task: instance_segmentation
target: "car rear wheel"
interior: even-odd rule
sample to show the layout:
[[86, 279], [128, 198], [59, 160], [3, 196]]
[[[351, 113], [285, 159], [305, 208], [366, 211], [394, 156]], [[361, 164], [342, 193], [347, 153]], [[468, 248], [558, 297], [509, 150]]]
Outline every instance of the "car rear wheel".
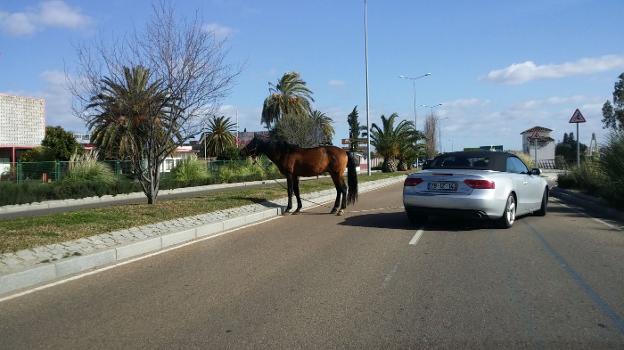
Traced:
[[537, 216], [545, 216], [547, 212], [548, 198], [548, 190], [547, 187], [544, 191], [540, 209], [534, 213]]
[[507, 200], [504, 213], [500, 219], [498, 219], [497, 224], [498, 227], [506, 229], [511, 227], [515, 221], [516, 217], [516, 201], [514, 195], [510, 194]]

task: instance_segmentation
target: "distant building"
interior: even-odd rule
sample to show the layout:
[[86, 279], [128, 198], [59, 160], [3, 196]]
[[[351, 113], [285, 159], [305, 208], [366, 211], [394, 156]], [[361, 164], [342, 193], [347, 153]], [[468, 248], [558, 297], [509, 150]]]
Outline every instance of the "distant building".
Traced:
[[160, 170], [162, 172], [169, 172], [178, 165], [178, 163], [187, 158], [197, 153], [193, 150], [193, 146], [189, 145], [187, 146], [179, 146], [173, 151], [171, 155], [167, 156], [161, 165]]
[[40, 145], [45, 135], [45, 119], [44, 115], [45, 107], [45, 99], [37, 98], [0, 94], [0, 163], [12, 163], [17, 161], [21, 153], [36, 147]]
[[551, 129], [539, 126], [534, 127], [526, 130], [521, 133], [522, 137], [522, 151], [530, 155], [531, 159], [535, 159], [535, 144], [533, 136], [537, 136], [537, 166], [541, 167], [548, 163], [554, 163], [555, 155], [555, 140], [550, 135], [552, 131]]

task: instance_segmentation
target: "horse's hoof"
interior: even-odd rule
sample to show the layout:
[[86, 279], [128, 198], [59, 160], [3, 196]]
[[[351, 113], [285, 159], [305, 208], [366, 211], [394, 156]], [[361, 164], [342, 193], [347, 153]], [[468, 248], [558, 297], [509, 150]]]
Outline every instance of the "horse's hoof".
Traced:
[[331, 214], [335, 214], [337, 211], [337, 209], [335, 208], [333, 208], [330, 213]]
[[295, 211], [291, 214], [294, 215], [298, 215], [302, 213], [298, 210]]
[[343, 210], [339, 210], [336, 215], [339, 216], [343, 216], [344, 215], [344, 211]]
[[293, 214], [289, 211], [284, 211], [283, 214], [283, 216], [287, 216]]

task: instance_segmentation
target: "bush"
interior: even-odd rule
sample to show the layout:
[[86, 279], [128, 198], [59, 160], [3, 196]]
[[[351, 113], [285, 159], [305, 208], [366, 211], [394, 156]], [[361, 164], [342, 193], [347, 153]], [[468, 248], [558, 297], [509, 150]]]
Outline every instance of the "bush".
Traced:
[[192, 155], [191, 157], [186, 158], [179, 162], [176, 166], [172, 171], [171, 174], [176, 181], [183, 183], [200, 183], [205, 181], [208, 177], [208, 173], [206, 169], [206, 165], [199, 161], [196, 155]]
[[116, 182], [116, 178], [110, 167], [106, 164], [97, 161], [98, 157], [97, 151], [80, 155], [75, 153], [70, 157], [69, 170], [66, 176], [61, 181], [70, 187], [72, 182], [79, 183], [78, 187], [83, 185], [88, 182], [100, 183], [104, 186], [111, 186]]
[[572, 174], [559, 174], [558, 177], [557, 183], [559, 187], [568, 189], [577, 187], [577, 184], [575, 178]]
[[596, 162], [587, 161], [582, 163], [580, 167], [573, 169], [572, 174], [576, 183], [576, 187], [592, 194], [598, 195], [608, 181], [600, 164]]
[[624, 132], [619, 132], [611, 135], [607, 144], [603, 151], [600, 163], [608, 182], [606, 187], [605, 196], [611, 202], [621, 207], [624, 207]]

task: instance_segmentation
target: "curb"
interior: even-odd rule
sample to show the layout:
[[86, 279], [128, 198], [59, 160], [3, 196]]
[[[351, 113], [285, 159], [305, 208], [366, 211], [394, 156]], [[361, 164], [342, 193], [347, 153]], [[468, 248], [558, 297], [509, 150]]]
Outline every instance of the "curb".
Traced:
[[[98, 251], [91, 254], [67, 258], [57, 261], [40, 264], [24, 270], [0, 276], [0, 296], [5, 296], [9, 293], [63, 278], [79, 273], [115, 264], [127, 260], [175, 246], [234, 230], [250, 224], [259, 223], [282, 215], [284, 208], [278, 207], [230, 218], [223, 221], [204, 224], [190, 229], [186, 228], [180, 231], [168, 233], [160, 236], [115, 247]], [[403, 181], [406, 176], [398, 176], [393, 178], [367, 182], [360, 184], [359, 192], [364, 193]], [[312, 198], [318, 203], [324, 204], [335, 200], [335, 193]], [[305, 209], [309, 209], [319, 206], [316, 205]]]
[[573, 204], [588, 210], [598, 210], [605, 215], [621, 220], [624, 218], [624, 212], [609, 206], [607, 202], [601, 198], [596, 197], [582, 193], [558, 187], [554, 187], [551, 191], [551, 194], [555, 197], [566, 202]]

